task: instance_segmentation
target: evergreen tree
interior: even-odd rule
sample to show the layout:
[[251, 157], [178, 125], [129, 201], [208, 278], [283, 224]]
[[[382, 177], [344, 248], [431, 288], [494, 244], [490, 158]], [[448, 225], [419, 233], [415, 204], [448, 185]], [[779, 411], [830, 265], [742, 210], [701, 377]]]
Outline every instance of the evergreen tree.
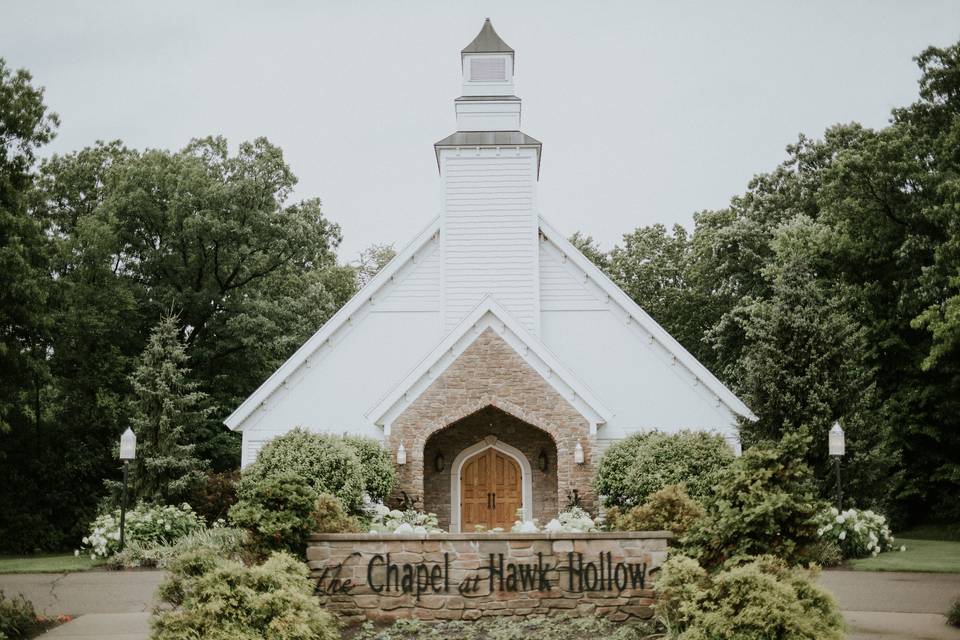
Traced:
[[185, 347], [179, 336], [177, 318], [169, 315], [161, 319], [154, 329], [131, 377], [134, 394], [132, 405], [132, 427], [138, 439], [138, 452], [133, 468], [132, 493], [134, 498], [163, 503], [179, 502], [201, 478], [206, 463], [197, 456], [195, 444], [189, 444], [190, 431], [199, 427], [211, 409], [204, 407], [207, 395], [197, 389], [197, 384], [189, 379], [188, 358]]

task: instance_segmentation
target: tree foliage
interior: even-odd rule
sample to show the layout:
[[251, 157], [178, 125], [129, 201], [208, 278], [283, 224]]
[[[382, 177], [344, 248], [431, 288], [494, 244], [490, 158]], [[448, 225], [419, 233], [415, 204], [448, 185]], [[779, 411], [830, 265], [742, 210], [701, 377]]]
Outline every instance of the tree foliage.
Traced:
[[960, 518], [960, 507], [954, 497], [960, 489], [960, 262], [960, 45], [926, 49], [917, 59], [921, 72], [919, 101], [894, 111], [890, 126], [874, 131], [854, 123], [830, 127], [818, 141], [801, 135], [781, 165], [757, 177], [723, 210], [698, 212], [692, 234], [677, 226], [671, 233], [659, 225], [637, 229], [605, 256], [592, 258], [649, 313], [742, 398], [760, 418], [756, 423], [743, 422], [740, 433], [747, 446], [806, 426], [815, 439], [803, 456], [814, 468], [823, 494], [831, 490], [825, 434], [840, 419], [847, 433], [846, 475], [850, 496], [860, 506], [890, 509], [898, 522]]
[[155, 327], [131, 377], [133, 396], [131, 415], [132, 428], [137, 437], [137, 456], [133, 463], [131, 492], [135, 499], [164, 504], [181, 503], [203, 480], [206, 461], [197, 457], [195, 444], [190, 443], [188, 435], [199, 427], [211, 409], [206, 404], [206, 394], [197, 390], [197, 383], [190, 379], [186, 350], [179, 337], [176, 317], [166, 315]]
[[196, 392], [206, 394], [210, 412], [184, 432], [182, 446], [195, 446], [196, 456], [218, 471], [237, 467], [240, 440], [220, 421], [352, 295], [356, 287], [353, 268], [335, 261], [340, 229], [323, 216], [318, 199], [290, 201], [296, 179], [279, 149], [262, 138], [240, 144], [233, 153], [223, 137], [196, 139], [177, 151], [129, 149], [119, 142], [97, 143], [79, 151], [36, 162], [36, 150], [51, 139], [57, 122], [26, 72], [11, 72], [0, 64], [0, 330], [0, 439], [0, 470], [6, 481], [0, 488], [0, 548], [16, 551], [73, 547], [92, 518], [106, 478], [117, 480], [120, 468], [114, 450], [117, 437], [133, 420], [131, 375], [159, 316], [172, 312], [176, 317], [176, 334], [190, 358]]

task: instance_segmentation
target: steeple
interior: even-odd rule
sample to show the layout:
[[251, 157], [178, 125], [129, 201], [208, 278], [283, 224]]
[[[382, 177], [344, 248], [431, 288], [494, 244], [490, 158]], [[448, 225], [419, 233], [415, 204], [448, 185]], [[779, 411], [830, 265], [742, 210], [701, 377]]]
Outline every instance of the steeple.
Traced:
[[451, 331], [488, 296], [531, 332], [539, 333], [539, 230], [537, 206], [537, 186], [541, 143], [520, 131], [521, 101], [513, 94], [514, 51], [499, 36], [488, 19], [478, 35], [462, 52], [463, 94], [455, 100], [457, 131], [434, 145], [441, 180], [442, 210], [440, 227], [444, 302], [442, 324], [444, 332]]

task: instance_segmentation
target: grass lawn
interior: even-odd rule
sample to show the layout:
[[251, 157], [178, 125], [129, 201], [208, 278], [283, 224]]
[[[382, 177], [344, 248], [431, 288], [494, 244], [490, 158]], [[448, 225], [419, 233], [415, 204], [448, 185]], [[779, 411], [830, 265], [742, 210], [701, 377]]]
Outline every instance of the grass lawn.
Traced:
[[904, 571], [927, 572], [953, 572], [960, 573], [960, 542], [943, 540], [912, 539], [897, 537], [895, 542], [896, 546], [904, 545], [908, 548], [905, 552], [896, 551], [881, 553], [877, 557], [851, 560], [849, 564], [856, 571]]
[[72, 554], [65, 554], [18, 556], [0, 556], [0, 574], [21, 573], [55, 573], [85, 571], [102, 564], [102, 560], [91, 560], [89, 556], [81, 555], [77, 557]]

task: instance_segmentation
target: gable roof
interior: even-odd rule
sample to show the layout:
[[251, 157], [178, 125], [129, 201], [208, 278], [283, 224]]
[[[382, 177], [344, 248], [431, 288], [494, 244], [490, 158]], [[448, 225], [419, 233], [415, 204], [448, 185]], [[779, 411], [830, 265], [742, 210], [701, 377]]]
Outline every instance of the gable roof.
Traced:
[[293, 354], [238, 407], [222, 422], [232, 430], [239, 430], [246, 419], [259, 407], [320, 347], [387, 283], [440, 231], [440, 216], [437, 216], [365, 286], [359, 291]]
[[651, 339], [659, 343], [677, 362], [685, 368], [733, 413], [753, 421], [758, 419], [756, 415], [703, 365], [624, 292], [601, 270], [555, 229], [541, 216], [539, 222], [541, 233], [555, 245], [607, 295], [630, 315]]
[[[598, 424], [608, 422], [612, 413], [538, 338], [517, 321], [488, 294], [416, 367], [375, 405], [365, 415], [374, 423], [383, 426], [388, 434], [391, 421], [417, 398], [482, 332], [488, 326], [494, 326], [509, 345], [577, 410], [590, 422], [592, 432]], [[474, 336], [468, 335], [473, 330]]]
[[483, 53], [506, 53], [515, 54], [514, 50], [502, 40], [493, 27], [489, 18], [486, 18], [480, 31], [473, 41], [462, 50], [462, 55], [466, 54]]

